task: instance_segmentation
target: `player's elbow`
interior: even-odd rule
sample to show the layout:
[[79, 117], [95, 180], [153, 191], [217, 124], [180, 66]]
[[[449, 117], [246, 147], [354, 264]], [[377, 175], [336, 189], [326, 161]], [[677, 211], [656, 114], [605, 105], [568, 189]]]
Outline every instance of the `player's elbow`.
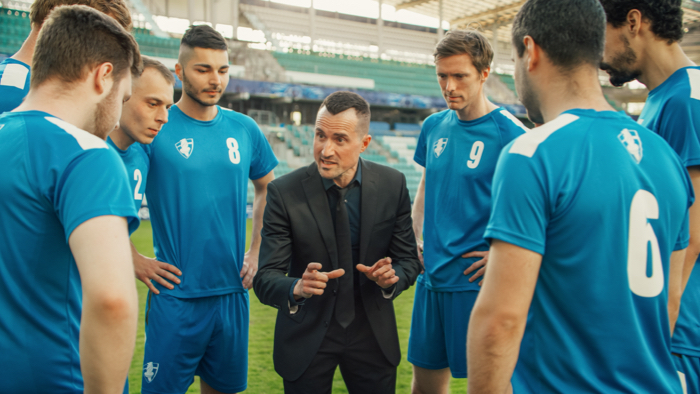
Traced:
[[492, 341], [506, 340], [523, 332], [527, 318], [527, 312], [518, 311], [505, 307], [490, 308], [484, 307], [475, 307], [470, 320], [470, 326], [478, 327], [481, 332]]
[[696, 261], [700, 253], [700, 234], [695, 234], [691, 233], [689, 242], [688, 246], [686, 250], [686, 261]]
[[97, 294], [84, 296], [84, 308], [89, 308], [106, 323], [115, 323], [136, 318], [138, 314], [138, 298], [134, 287], [133, 291], [120, 292], [112, 291], [105, 291]]

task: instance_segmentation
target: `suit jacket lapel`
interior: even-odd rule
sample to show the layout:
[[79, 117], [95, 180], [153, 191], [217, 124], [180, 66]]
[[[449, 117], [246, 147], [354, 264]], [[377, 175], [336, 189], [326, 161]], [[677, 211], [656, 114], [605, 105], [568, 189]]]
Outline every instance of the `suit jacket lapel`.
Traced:
[[[360, 245], [360, 263], [365, 264], [365, 259], [370, 239], [371, 232], [375, 222], [376, 203], [378, 192], [374, 174], [373, 172], [367, 169], [364, 160], [361, 159], [362, 171], [361, 202]], [[366, 265], [370, 266], [376, 262], [367, 262]]]
[[[315, 163], [308, 167], [307, 172], [310, 176], [302, 181], [303, 188], [306, 195], [309, 207], [317, 223], [320, 232], [329, 254], [331, 261], [333, 270], [338, 268], [337, 252], [334, 227], [326, 193]], [[304, 262], [305, 265], [311, 262]]]

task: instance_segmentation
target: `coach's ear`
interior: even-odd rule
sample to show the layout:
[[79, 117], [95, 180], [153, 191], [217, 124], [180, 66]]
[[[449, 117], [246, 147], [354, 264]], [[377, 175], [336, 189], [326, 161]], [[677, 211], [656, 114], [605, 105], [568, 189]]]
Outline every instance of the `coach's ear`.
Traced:
[[94, 83], [95, 92], [100, 96], [107, 95], [111, 90], [114, 84], [113, 64], [106, 62], [99, 65], [94, 69], [90, 76], [90, 78]]

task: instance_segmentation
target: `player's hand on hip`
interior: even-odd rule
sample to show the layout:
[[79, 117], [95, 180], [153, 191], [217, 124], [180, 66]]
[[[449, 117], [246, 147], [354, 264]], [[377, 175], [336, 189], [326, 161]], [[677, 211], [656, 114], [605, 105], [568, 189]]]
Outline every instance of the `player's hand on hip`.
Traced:
[[304, 298], [309, 298], [315, 295], [319, 296], [323, 294], [329, 280], [337, 278], [345, 274], [344, 269], [338, 269], [328, 272], [319, 272], [318, 270], [323, 267], [320, 263], [313, 262], [308, 264], [308, 265], [300, 280], [296, 282], [293, 292], [294, 296], [299, 299]]
[[423, 273], [425, 268], [424, 263], [424, 258], [423, 254], [424, 250], [424, 244], [423, 240], [419, 239], [416, 239], [418, 256], [419, 261], [421, 265], [421, 274]]
[[[482, 259], [474, 262], [473, 264], [464, 271], [464, 275], [468, 275], [473, 272], [476, 271], [476, 272], [468, 281], [473, 282], [480, 277], [483, 277], [484, 274], [486, 269], [486, 264], [488, 261], [489, 255], [489, 251], [474, 251], [462, 255], [461, 258], [466, 258], [481, 257]], [[483, 283], [483, 278], [478, 284], [481, 286]]]
[[364, 273], [367, 277], [369, 279], [377, 283], [381, 288], [385, 289], [391, 287], [399, 281], [399, 277], [395, 275], [395, 271], [392, 266], [392, 259], [389, 257], [385, 257], [375, 263], [372, 267], [368, 267], [362, 264], [358, 264], [356, 267], [359, 271]]
[[159, 294], [159, 290], [153, 285], [152, 280], [171, 290], [174, 289], [174, 285], [171, 283], [180, 284], [181, 280], [177, 277], [183, 274], [177, 267], [167, 263], [159, 261], [155, 259], [138, 254], [133, 257], [134, 269], [136, 278], [140, 280], [155, 294]]
[[253, 279], [256, 274], [258, 270], [258, 254], [248, 251], [244, 256], [243, 267], [240, 273], [240, 277], [243, 278], [242, 282], [244, 289], [252, 289]]

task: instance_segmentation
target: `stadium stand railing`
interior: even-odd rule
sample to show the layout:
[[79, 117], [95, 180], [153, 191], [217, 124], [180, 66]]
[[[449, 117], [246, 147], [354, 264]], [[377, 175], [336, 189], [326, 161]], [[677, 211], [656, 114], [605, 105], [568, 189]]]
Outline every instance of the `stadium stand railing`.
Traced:
[[428, 96], [442, 96], [439, 87], [436, 83], [435, 70], [434, 66], [419, 64], [414, 64], [359, 57], [355, 58], [342, 57], [330, 54], [309, 54], [275, 52], [273, 54], [282, 67], [286, 70], [321, 74], [373, 79], [375, 83], [375, 90], [401, 94], [410, 94]]

